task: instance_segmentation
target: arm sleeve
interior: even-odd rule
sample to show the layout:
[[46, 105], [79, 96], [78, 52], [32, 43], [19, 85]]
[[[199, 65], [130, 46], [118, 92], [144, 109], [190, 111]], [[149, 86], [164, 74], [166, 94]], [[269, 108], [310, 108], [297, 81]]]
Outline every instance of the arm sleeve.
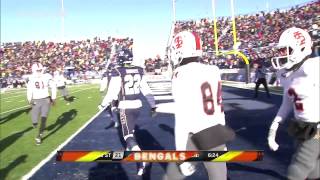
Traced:
[[121, 89], [121, 77], [117, 76], [116, 77], [112, 77], [109, 83], [109, 85], [106, 96], [104, 98], [101, 104], [102, 106], [106, 106], [114, 100], [118, 99], [117, 97]]
[[289, 114], [293, 109], [293, 107], [291, 103], [290, 104], [290, 99], [288, 97], [287, 91], [284, 90], [283, 96], [282, 103], [276, 116], [273, 122], [277, 122], [280, 123], [284, 121]]
[[153, 108], [155, 107], [155, 99], [153, 95], [152, 96], [152, 92], [145, 78], [145, 76], [143, 76], [141, 80], [140, 85], [141, 91], [142, 93], [146, 98], [152, 109]]
[[52, 80], [54, 79], [50, 79], [49, 81], [49, 85], [51, 89], [51, 96], [52, 100], [55, 100], [57, 96], [57, 89], [55, 81]]
[[108, 78], [107, 77], [103, 77], [101, 80], [100, 87], [100, 92], [106, 91], [104, 90], [107, 88], [108, 82]]
[[30, 80], [29, 81], [27, 85], [27, 99], [29, 103], [31, 102], [33, 93], [32, 92], [32, 84]]

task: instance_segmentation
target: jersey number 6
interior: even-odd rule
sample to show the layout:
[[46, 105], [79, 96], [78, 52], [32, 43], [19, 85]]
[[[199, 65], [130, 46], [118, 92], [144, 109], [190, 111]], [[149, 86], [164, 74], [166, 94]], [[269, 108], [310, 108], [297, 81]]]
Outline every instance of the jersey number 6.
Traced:
[[124, 79], [125, 83], [124, 85], [125, 89], [125, 93], [126, 95], [130, 95], [139, 94], [140, 92], [139, 85], [140, 87], [141, 76], [138, 74], [127, 74], [129, 75], [125, 75]]
[[[214, 101], [211, 87], [209, 83], [207, 82], [206, 82], [201, 85], [201, 91], [202, 95], [203, 103], [204, 112], [208, 115], [213, 115], [215, 111], [214, 106]], [[222, 100], [221, 89], [221, 83], [219, 80], [218, 84], [217, 95], [217, 103], [221, 108], [221, 112], [223, 112]]]

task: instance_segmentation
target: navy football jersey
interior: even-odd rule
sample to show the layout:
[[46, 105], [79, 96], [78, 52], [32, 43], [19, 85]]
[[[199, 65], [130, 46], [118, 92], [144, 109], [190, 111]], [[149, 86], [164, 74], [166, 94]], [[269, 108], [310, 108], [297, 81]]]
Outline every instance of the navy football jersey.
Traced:
[[133, 66], [129, 67], [121, 67], [117, 68], [121, 78], [121, 89], [119, 98], [121, 98], [118, 100], [131, 100], [140, 99], [141, 95], [140, 88], [140, 84], [143, 74], [143, 69], [140, 67]]

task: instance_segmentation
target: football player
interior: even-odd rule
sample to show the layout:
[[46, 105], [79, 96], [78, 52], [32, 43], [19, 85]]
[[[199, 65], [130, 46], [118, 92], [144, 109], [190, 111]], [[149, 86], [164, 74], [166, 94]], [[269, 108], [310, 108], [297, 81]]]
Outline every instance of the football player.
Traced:
[[[53, 105], [55, 101], [56, 97], [56, 86], [50, 74], [44, 74], [44, 67], [39, 63], [34, 63], [32, 66], [32, 75], [31, 75], [27, 85], [27, 99], [29, 103], [32, 107], [31, 113], [32, 119], [32, 124], [34, 128], [36, 128], [38, 124], [39, 120], [38, 120], [40, 115], [40, 125], [39, 132], [35, 139], [37, 145], [40, 145], [46, 125], [47, 118], [50, 108], [51, 103]], [[50, 97], [49, 90], [49, 86], [51, 89], [51, 95]]]
[[319, 128], [319, 71], [320, 57], [311, 57], [312, 51], [312, 42], [308, 33], [302, 29], [293, 27], [286, 30], [281, 34], [277, 48], [279, 51], [279, 57], [272, 59], [272, 65], [278, 70], [277, 74], [283, 87], [283, 97], [281, 106], [270, 127], [268, 137], [268, 143], [271, 150], [276, 151], [279, 147], [276, 141], [276, 133], [278, 128], [281, 123], [288, 118], [289, 113], [293, 111], [294, 117], [289, 121], [288, 132], [294, 139], [296, 143], [295, 151], [288, 169], [287, 178], [291, 180], [302, 180], [308, 178], [313, 179], [320, 178], [320, 151]]
[[65, 101], [67, 101], [67, 105], [69, 105], [68, 90], [67, 92], [66, 83], [66, 78], [64, 76], [62, 71], [60, 70], [58, 70], [53, 73], [53, 78], [56, 84], [57, 89], [59, 90]]
[[[220, 72], [217, 66], [211, 65], [206, 65], [199, 62], [202, 55], [202, 46], [200, 38], [197, 34], [186, 31], [182, 31], [174, 37], [171, 47], [170, 58], [173, 63], [175, 69], [173, 73], [172, 82], [172, 91], [175, 107], [175, 138], [176, 150], [180, 151], [191, 150], [204, 150], [221, 151], [226, 150], [226, 142], [230, 140], [234, 136], [233, 131], [225, 127], [225, 117], [222, 105], [221, 83]], [[194, 163], [185, 162], [181, 164], [170, 163], [167, 169], [167, 173], [164, 179], [180, 179], [193, 174], [196, 169]], [[209, 179], [220, 180], [227, 180], [227, 172], [226, 163], [215, 163], [209, 162], [204, 164], [208, 173]]]
[[[120, 121], [122, 132], [123, 137], [126, 143], [127, 150], [132, 151], [140, 151], [140, 148], [136, 141], [134, 134], [135, 121], [139, 117], [142, 106], [142, 102], [141, 99], [143, 94], [150, 105], [152, 114], [155, 114], [156, 110], [155, 101], [154, 97], [151, 93], [151, 91], [143, 75], [143, 69], [140, 67], [134, 66], [130, 63], [132, 63], [132, 54], [127, 50], [120, 50], [117, 61], [118, 65], [113, 72], [108, 87], [107, 93], [102, 102], [100, 106], [104, 107], [108, 106], [111, 102], [115, 100], [120, 100], [118, 105]], [[139, 166], [138, 175], [142, 175], [144, 173], [147, 163], [140, 163]]]

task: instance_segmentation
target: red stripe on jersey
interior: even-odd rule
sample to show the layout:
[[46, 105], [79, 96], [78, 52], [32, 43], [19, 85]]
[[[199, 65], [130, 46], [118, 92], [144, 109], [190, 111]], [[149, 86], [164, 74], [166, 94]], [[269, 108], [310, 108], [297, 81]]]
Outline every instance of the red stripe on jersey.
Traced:
[[196, 50], [200, 50], [201, 46], [200, 41], [200, 37], [194, 32], [191, 33], [194, 35], [196, 44]]

